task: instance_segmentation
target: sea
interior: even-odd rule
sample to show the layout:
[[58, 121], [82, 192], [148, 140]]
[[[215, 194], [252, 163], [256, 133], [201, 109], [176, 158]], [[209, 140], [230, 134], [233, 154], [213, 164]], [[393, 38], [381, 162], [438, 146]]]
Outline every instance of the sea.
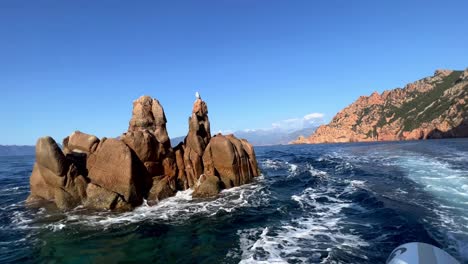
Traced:
[[255, 148], [262, 175], [249, 184], [223, 191], [216, 199], [192, 199], [190, 190], [184, 191], [153, 206], [143, 205], [130, 212], [90, 211], [81, 206], [64, 213], [50, 206], [42, 208], [28, 208], [24, 202], [29, 193], [29, 179], [35, 156], [16, 156], [0, 157], [0, 263], [384, 263], [393, 249], [406, 242], [424, 242], [442, 248], [462, 263], [468, 263], [468, 139], [398, 142], [271, 146]]

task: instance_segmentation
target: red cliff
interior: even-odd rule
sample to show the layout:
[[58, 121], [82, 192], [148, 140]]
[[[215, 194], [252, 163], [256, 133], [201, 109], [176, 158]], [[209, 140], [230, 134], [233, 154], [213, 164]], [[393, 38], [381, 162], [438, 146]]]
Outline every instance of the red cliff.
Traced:
[[368, 96], [361, 96], [353, 103], [339, 112], [329, 124], [319, 127], [316, 132], [308, 137], [302, 137], [290, 143], [299, 144], [380, 141], [428, 139], [435, 138], [468, 137], [468, 107], [466, 103], [468, 99], [468, 68], [464, 71], [437, 70], [434, 75], [409, 84], [402, 88], [385, 91], [381, 94], [375, 92]]

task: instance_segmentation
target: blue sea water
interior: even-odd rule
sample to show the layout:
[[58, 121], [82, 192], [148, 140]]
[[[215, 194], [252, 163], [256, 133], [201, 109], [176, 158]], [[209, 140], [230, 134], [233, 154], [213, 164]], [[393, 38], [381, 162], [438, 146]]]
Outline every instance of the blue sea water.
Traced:
[[468, 263], [468, 139], [426, 141], [259, 147], [256, 150], [262, 173], [253, 183], [225, 191], [216, 199], [191, 199], [191, 191], [185, 191], [154, 206], [143, 205], [131, 212], [122, 213], [108, 212], [92, 212], [80, 207], [68, 212], [61, 212], [53, 208], [26, 208], [24, 202], [29, 193], [29, 178], [35, 156], [0, 157], [0, 263], [118, 263], [141, 262], [168, 263], [384, 263], [390, 252], [401, 243], [417, 241], [433, 244], [447, 251], [462, 263]]

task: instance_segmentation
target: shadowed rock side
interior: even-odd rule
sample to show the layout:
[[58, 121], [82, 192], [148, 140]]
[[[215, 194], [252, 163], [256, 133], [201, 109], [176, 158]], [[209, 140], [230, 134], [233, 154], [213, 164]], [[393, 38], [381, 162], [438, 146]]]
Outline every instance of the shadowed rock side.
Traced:
[[415, 140], [437, 138], [466, 137], [468, 134], [466, 122], [468, 118], [468, 68], [464, 71], [437, 70], [434, 75], [407, 85], [403, 88], [399, 88], [379, 94], [375, 92], [368, 97], [362, 96], [355, 102], [339, 112], [328, 125], [320, 126], [315, 133], [308, 137], [302, 137], [290, 143], [296, 144], [311, 143], [328, 143], [374, 141]]
[[[253, 148], [248, 142], [240, 140], [231, 135], [225, 136], [219, 134], [212, 138], [203, 155], [204, 174], [207, 178], [199, 182], [194, 191], [194, 196], [198, 196], [201, 197], [206, 196], [207, 189], [214, 190], [218, 185], [222, 188], [229, 188], [242, 185], [250, 182], [252, 178], [258, 176], [259, 174], [258, 168]], [[215, 180], [216, 177], [218, 181]]]
[[107, 209], [129, 210], [141, 204], [145, 198], [150, 204], [174, 195], [179, 190], [194, 189], [193, 197], [214, 197], [223, 189], [241, 185], [250, 182], [259, 172], [253, 147], [245, 140], [239, 140], [232, 135], [224, 136], [219, 134], [211, 138], [207, 104], [199, 98], [195, 101], [189, 121], [189, 131], [184, 142], [172, 149], [166, 127], [167, 122], [163, 108], [157, 100], [147, 96], [142, 96], [133, 102], [133, 111], [128, 130], [118, 138], [98, 138], [92, 135], [76, 131], [63, 140], [63, 151], [51, 137], [39, 138], [36, 145], [36, 160], [30, 179], [31, 193], [27, 200], [30, 204], [46, 201], [54, 202], [61, 209], [70, 209], [80, 205], [98, 210]]

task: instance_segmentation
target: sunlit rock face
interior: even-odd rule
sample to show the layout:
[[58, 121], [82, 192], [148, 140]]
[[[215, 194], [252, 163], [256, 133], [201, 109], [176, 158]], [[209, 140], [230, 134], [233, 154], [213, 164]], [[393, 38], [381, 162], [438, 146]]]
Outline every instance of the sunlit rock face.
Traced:
[[39, 138], [36, 145], [36, 160], [30, 179], [31, 193], [27, 200], [31, 205], [43, 202], [54, 202], [58, 208], [65, 210], [73, 208], [79, 205], [98, 210], [108, 209], [113, 210], [129, 210], [142, 204], [145, 199], [150, 205], [174, 195], [178, 190], [194, 189], [193, 196], [203, 198], [216, 196], [223, 189], [241, 185], [251, 182], [253, 178], [259, 175], [254, 149], [246, 140], [239, 140], [232, 135], [224, 136], [220, 134], [211, 136], [207, 104], [198, 96], [189, 119], [189, 131], [184, 141], [173, 149], [166, 128], [167, 121], [164, 110], [159, 101], [148, 96], [142, 96], [133, 102], [133, 109], [128, 131], [117, 138], [100, 138], [77, 130], [63, 140], [61, 149], [52, 137]]
[[439, 138], [468, 137], [468, 81], [468, 69], [464, 71], [438, 70], [433, 75], [409, 84], [404, 87], [385, 91], [380, 94], [376, 92], [369, 96], [362, 96], [353, 103], [339, 112], [328, 125], [320, 126], [310, 137], [302, 137], [290, 143], [300, 144], [309, 143], [329, 143], [402, 140], [413, 140]]

